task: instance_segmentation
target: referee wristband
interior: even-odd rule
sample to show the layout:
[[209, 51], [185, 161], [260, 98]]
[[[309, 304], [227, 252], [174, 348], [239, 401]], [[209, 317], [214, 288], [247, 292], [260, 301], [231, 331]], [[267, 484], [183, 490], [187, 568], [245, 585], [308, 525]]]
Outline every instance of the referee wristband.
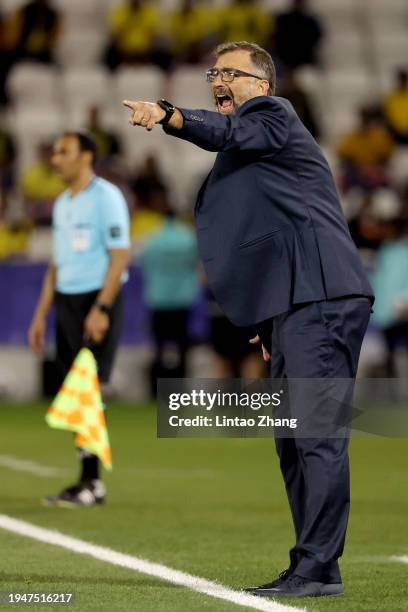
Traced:
[[109, 306], [100, 302], [97, 302], [93, 305], [97, 308], [102, 312], [108, 315], [109, 316], [111, 316], [112, 310]]

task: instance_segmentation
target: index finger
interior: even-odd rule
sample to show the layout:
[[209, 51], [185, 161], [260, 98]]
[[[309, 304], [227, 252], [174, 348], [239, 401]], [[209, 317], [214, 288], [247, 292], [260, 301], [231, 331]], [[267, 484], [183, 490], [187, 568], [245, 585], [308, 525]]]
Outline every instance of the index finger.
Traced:
[[122, 103], [125, 106], [131, 109], [131, 110], [135, 110], [139, 103], [137, 102], [127, 100], [123, 100]]

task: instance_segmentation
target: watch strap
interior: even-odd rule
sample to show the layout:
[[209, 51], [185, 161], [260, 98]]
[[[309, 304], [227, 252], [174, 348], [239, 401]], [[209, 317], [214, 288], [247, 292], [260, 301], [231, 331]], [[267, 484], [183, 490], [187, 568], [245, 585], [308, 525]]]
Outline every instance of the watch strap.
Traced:
[[111, 307], [101, 302], [96, 302], [95, 305], [100, 311], [110, 316], [112, 311]]
[[171, 103], [164, 99], [161, 99], [157, 101], [157, 103], [165, 112], [166, 113], [162, 120], [158, 122], [158, 123], [162, 125], [166, 125], [169, 121], [173, 115], [175, 111], [175, 108]]

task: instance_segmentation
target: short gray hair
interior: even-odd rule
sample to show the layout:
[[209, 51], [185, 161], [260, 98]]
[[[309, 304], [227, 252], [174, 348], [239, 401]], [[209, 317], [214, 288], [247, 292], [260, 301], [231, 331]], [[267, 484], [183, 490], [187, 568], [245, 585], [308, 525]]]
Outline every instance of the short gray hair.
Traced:
[[217, 46], [214, 51], [214, 54], [216, 58], [226, 53], [241, 50], [248, 51], [252, 62], [260, 71], [262, 76], [269, 82], [269, 88], [268, 95], [272, 96], [275, 94], [276, 86], [276, 72], [273, 60], [270, 54], [264, 49], [257, 44], [244, 41], [238, 42], [229, 42], [223, 43]]

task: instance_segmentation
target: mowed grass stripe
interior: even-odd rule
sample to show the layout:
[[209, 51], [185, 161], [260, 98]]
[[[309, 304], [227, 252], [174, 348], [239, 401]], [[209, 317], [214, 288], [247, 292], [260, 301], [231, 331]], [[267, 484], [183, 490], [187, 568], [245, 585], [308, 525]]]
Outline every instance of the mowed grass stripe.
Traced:
[[76, 553], [90, 556], [98, 560], [139, 572], [176, 585], [184, 587], [203, 594], [248, 608], [265, 612], [307, 612], [303, 609], [280, 604], [274, 601], [266, 601], [257, 597], [233, 590], [219, 584], [155, 563], [133, 556], [125, 554], [66, 535], [56, 531], [39, 527], [27, 522], [5, 515], [0, 515], [0, 528], [10, 532], [48, 544], [57, 546]]

